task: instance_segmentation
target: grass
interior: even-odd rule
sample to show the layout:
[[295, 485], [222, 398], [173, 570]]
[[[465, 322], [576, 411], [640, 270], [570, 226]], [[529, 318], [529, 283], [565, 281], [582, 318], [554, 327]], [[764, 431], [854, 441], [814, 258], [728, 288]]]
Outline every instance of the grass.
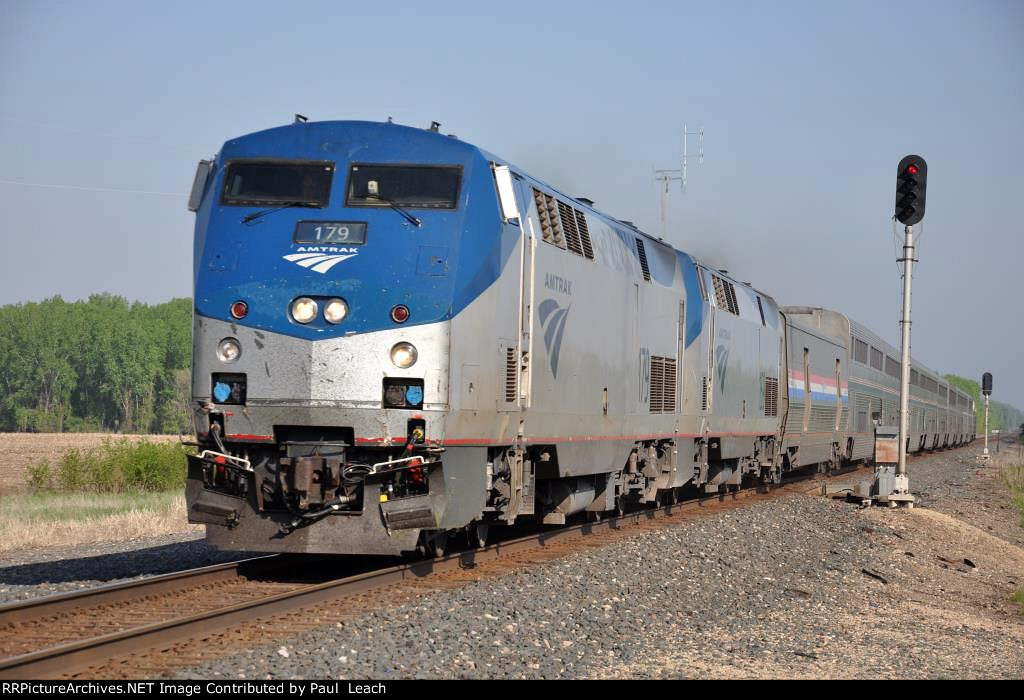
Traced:
[[153, 512], [165, 510], [172, 506], [178, 491], [163, 492], [129, 492], [114, 494], [76, 493], [36, 493], [11, 495], [0, 500], [0, 522], [14, 520], [30, 524], [45, 524], [69, 521], [92, 520], [122, 513], [137, 511]]
[[1024, 464], [1012, 464], [1005, 467], [1004, 474], [1004, 480], [1011, 493], [1011, 497], [1020, 515], [1020, 524], [1024, 528]]
[[158, 443], [143, 441], [133, 442], [126, 439], [103, 441], [99, 447], [84, 449], [70, 448], [53, 464], [44, 458], [29, 466], [26, 472], [26, 480], [30, 490], [37, 493], [54, 491], [108, 493], [123, 493], [135, 491], [156, 492], [184, 488], [186, 472], [186, 457], [190, 450], [180, 443]]
[[101, 542], [126, 541], [197, 530], [187, 522], [184, 494], [187, 449], [183, 444], [122, 440], [104, 440], [98, 447], [68, 449], [53, 463], [44, 458], [29, 466], [25, 476], [29, 492], [0, 495], [0, 553], [21, 549], [54, 546], [73, 546]]
[[1024, 614], [1024, 589], [1020, 589], [1011, 596], [1011, 600], [1019, 605], [1020, 605], [1022, 614]]
[[150, 492], [130, 491], [119, 493], [72, 493], [62, 492], [9, 494], [0, 497], [0, 552], [59, 545], [70, 546], [102, 542], [125, 541], [189, 531], [195, 527], [187, 524], [183, 490]]

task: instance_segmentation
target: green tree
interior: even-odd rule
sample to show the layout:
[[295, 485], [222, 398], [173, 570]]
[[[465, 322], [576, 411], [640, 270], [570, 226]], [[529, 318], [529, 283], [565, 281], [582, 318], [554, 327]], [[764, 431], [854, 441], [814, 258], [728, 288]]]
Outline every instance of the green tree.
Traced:
[[191, 360], [191, 299], [177, 299], [156, 306], [129, 302], [120, 296], [101, 294], [71, 304], [57, 297], [41, 302], [0, 306], [0, 429], [49, 431], [113, 429], [143, 432], [187, 430], [190, 422], [188, 378]]

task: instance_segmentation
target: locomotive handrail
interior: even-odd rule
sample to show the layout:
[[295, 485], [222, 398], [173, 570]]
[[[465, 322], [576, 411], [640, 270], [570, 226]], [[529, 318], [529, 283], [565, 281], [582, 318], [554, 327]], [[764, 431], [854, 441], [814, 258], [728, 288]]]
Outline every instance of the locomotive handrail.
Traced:
[[232, 466], [250, 472], [254, 472], [250, 460], [232, 455], [211, 450], [203, 450], [198, 457], [205, 461], [217, 462], [216, 457], [224, 458], [227, 466]]

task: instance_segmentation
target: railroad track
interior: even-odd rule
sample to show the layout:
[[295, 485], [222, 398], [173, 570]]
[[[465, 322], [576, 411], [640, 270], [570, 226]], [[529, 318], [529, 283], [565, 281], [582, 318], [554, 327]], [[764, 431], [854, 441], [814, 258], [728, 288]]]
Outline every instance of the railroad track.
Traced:
[[[865, 467], [819, 476], [813, 482], [791, 481], [770, 489], [745, 489], [630, 513], [593, 523], [570, 525], [432, 559], [381, 567], [381, 559], [273, 555], [0, 606], [0, 679], [124, 675], [134, 677], [202, 662], [206, 657], [193, 642], [218, 638], [227, 647], [239, 642], [262, 643], [302, 631], [352, 612], [365, 612], [376, 604], [390, 604], [433, 587], [445, 587], [531, 563], [552, 559], [583, 546], [599, 546], [649, 527], [658, 527], [687, 518], [789, 494], [821, 492], [821, 482], [871, 472]], [[266, 621], [294, 615], [297, 611], [306, 611], [297, 622], [269, 625]], [[131, 665], [118, 660], [127, 656], [144, 662]], [[359, 602], [350, 609], [338, 603], [347, 599]], [[368, 601], [365, 594], [388, 590]], [[310, 569], [317, 571], [318, 580], [309, 580]], [[231, 628], [247, 630], [224, 637]]]

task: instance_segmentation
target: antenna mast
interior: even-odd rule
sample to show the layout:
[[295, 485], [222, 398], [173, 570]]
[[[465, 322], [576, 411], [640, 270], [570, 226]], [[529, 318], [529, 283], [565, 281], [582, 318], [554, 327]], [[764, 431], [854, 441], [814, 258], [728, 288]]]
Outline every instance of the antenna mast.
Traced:
[[692, 135], [698, 137], [698, 163], [702, 165], [704, 156], [704, 130], [701, 126], [696, 132], [689, 132], [685, 123], [682, 135], [682, 143], [683, 149], [681, 167], [677, 169], [655, 169], [654, 174], [654, 181], [664, 183], [664, 187], [660, 190], [660, 215], [662, 227], [662, 239], [667, 239], [667, 198], [671, 182], [679, 182], [681, 191], [685, 192], [687, 183], [689, 155], [688, 151], [688, 137]]

